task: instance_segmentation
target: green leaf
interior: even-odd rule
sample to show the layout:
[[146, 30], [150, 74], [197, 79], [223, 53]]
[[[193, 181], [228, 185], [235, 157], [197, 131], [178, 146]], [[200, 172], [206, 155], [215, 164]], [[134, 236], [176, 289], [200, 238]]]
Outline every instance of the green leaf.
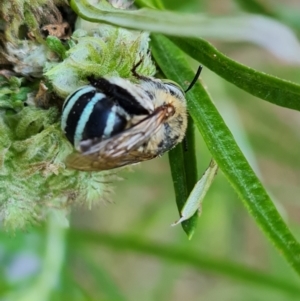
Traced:
[[264, 3], [264, 4], [256, 0], [235, 0], [236, 3], [242, 8], [246, 11], [249, 12], [253, 13], [262, 14], [272, 17], [275, 17], [275, 15], [270, 8], [269, 6]]
[[[226, 177], [257, 223], [295, 270], [300, 274], [300, 246], [282, 219], [265, 190], [240, 150], [232, 135], [215, 107], [206, 91], [198, 82], [186, 96], [187, 97], [189, 113], [192, 117], [213, 157]], [[152, 40], [152, 48], [154, 57], [164, 74], [169, 78], [181, 84], [188, 79], [192, 79], [194, 74], [190, 69], [183, 53], [168, 39], [160, 35], [153, 35]]]
[[[299, 54], [300, 50], [300, 45], [294, 33], [286, 26], [270, 18], [257, 15], [244, 14], [233, 16], [225, 16], [215, 17], [205, 14], [184, 14], [176, 12], [157, 10], [149, 8], [144, 8], [136, 10], [122, 10], [114, 8], [104, 0], [100, 1], [93, 6], [86, 0], [71, 0], [70, 4], [73, 10], [82, 18], [91, 22], [106, 23], [116, 25], [122, 27], [166, 34], [176, 36], [212, 38], [224, 41], [245, 41], [257, 44], [267, 49], [279, 57], [289, 62], [300, 64]], [[148, 3], [144, 4], [148, 6]]]
[[171, 37], [170, 38], [174, 43], [193, 58], [226, 80], [255, 96], [277, 105], [291, 109], [300, 110], [300, 85], [260, 72], [244, 65], [238, 63], [225, 56], [209, 43], [200, 39], [186, 39]]
[[22, 108], [24, 104], [23, 103], [27, 98], [29, 93], [35, 90], [33, 87], [25, 86], [23, 85], [24, 79], [22, 78], [12, 77], [8, 80], [1, 76], [0, 77], [0, 108], [3, 109], [9, 109], [18, 110]]
[[187, 250], [186, 247], [182, 248], [177, 245], [169, 245], [163, 244], [153, 241], [136, 239], [138, 238], [123, 233], [119, 235], [80, 230], [71, 230], [68, 236], [71, 246], [84, 243], [91, 243], [109, 247], [119, 252], [123, 252], [127, 250], [132, 251], [146, 255], [151, 255], [162, 259], [169, 260], [178, 264], [185, 264], [198, 271], [205, 271], [215, 273], [235, 280], [241, 283], [268, 288], [268, 287], [279, 292], [291, 294], [299, 296], [300, 292], [299, 283], [294, 283], [287, 279], [275, 277], [264, 273], [264, 272], [248, 268], [229, 261], [228, 259], [224, 260], [217, 259], [197, 251]]
[[174, 226], [187, 220], [196, 214], [200, 215], [202, 211], [202, 202], [216, 175], [218, 167], [213, 159], [203, 175], [200, 179], [195, 185], [193, 189], [190, 193], [188, 198], [180, 212], [180, 219], [171, 225]]
[[65, 59], [66, 57], [66, 52], [67, 50], [63, 44], [61, 40], [54, 36], [48, 36], [46, 39], [47, 46], [54, 52], [59, 55], [62, 59]]
[[135, 0], [135, 5], [139, 7], [144, 7], [156, 9], [158, 8], [159, 9], [164, 9], [164, 7], [163, 3], [159, 0]]
[[119, 288], [113, 280], [112, 278], [106, 270], [97, 263], [93, 262], [92, 261], [85, 252], [81, 252], [81, 256], [80, 257], [83, 261], [87, 269], [96, 281], [97, 285], [97, 286], [101, 291], [101, 295], [105, 295], [106, 296], [106, 300], [123, 301], [127, 300], [123, 294], [121, 293]]
[[189, 114], [188, 119], [188, 125], [185, 138], [185, 141], [183, 141], [183, 152], [184, 164], [186, 172], [187, 186], [188, 193], [190, 193], [194, 187], [194, 186], [198, 179], [197, 168], [197, 161], [195, 141], [195, 125], [193, 120]]
[[[189, 195], [198, 179], [197, 176], [197, 165], [195, 149], [194, 123], [191, 117], [189, 115], [188, 120], [188, 126], [185, 139], [184, 141], [169, 152], [169, 160], [173, 182], [174, 189], [176, 198], [176, 202], [179, 213], [181, 212]], [[195, 231], [197, 224], [198, 216], [196, 212], [191, 218], [182, 222], [181, 225], [183, 229], [186, 233], [189, 239], [191, 239]]]
[[[190, 191], [188, 190], [187, 181], [187, 173], [186, 166], [184, 162], [184, 152], [182, 144], [179, 144], [173, 149], [169, 153], [169, 160], [171, 171], [173, 181], [173, 185], [175, 193], [177, 207], [179, 212], [180, 213], [188, 197]], [[196, 213], [194, 216], [187, 220], [182, 223], [182, 228], [186, 233], [189, 239], [191, 239], [195, 231], [198, 217]]]

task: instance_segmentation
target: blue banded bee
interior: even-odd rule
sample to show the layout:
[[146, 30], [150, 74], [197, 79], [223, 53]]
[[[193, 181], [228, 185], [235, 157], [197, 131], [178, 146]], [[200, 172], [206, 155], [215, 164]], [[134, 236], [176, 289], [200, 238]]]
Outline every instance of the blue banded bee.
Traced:
[[67, 138], [79, 152], [71, 154], [66, 161], [67, 166], [74, 169], [89, 171], [107, 170], [151, 159], [161, 155], [183, 140], [187, 126], [187, 117], [186, 102], [184, 92], [179, 85], [169, 80], [162, 80], [151, 77], [138, 76], [139, 83], [135, 84], [128, 80], [118, 77], [89, 78], [90, 85], [80, 87], [64, 101], [61, 126]]

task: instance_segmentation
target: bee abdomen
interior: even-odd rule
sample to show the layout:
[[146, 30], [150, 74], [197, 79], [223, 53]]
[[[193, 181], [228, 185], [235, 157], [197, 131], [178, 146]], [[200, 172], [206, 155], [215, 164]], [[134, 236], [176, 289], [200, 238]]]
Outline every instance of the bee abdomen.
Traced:
[[96, 88], [91, 86], [84, 86], [76, 91], [66, 99], [63, 109], [62, 122], [62, 128], [70, 142], [77, 148], [82, 140], [97, 138], [104, 139], [109, 137], [124, 130], [127, 124], [126, 113], [118, 108], [112, 100], [108, 98], [102, 93], [98, 92]]

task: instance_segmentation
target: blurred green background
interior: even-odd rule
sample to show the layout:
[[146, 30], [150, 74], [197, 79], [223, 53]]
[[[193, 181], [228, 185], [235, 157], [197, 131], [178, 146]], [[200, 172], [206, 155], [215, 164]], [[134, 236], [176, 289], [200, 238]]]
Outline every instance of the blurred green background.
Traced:
[[[59, 300], [170, 300], [174, 301], [189, 300], [223, 301], [242, 300], [300, 300], [300, 293], [294, 288], [300, 285], [296, 275], [257, 227], [220, 171], [204, 201], [202, 214], [194, 238], [190, 242], [180, 226], [170, 226], [178, 217], [167, 155], [161, 158], [122, 170], [118, 175], [123, 180], [113, 182], [114, 192], [110, 199], [89, 210], [85, 205], [73, 209], [70, 218], [70, 229], [64, 230], [52, 216], [47, 224], [31, 228], [15, 234], [0, 232], [0, 300], [28, 301]], [[300, 211], [299, 200], [300, 190], [299, 129], [300, 121], [298, 112], [276, 106], [256, 98], [240, 90], [204, 68], [201, 79], [247, 158], [275, 202], [280, 212], [299, 240]], [[259, 47], [246, 43], [228, 43], [212, 41], [217, 48], [231, 58], [260, 71], [299, 83], [300, 73], [299, 65], [284, 62]], [[164, 0], [167, 8], [181, 11], [213, 13], [220, 15], [233, 15], [242, 10], [240, 4], [244, 1], [180, 1]], [[300, 1], [259, 0], [261, 5], [281, 22], [290, 26], [299, 37], [300, 29]], [[203, 173], [211, 158], [201, 136], [197, 134], [198, 173]], [[196, 254], [200, 262], [190, 258], [188, 254]], [[273, 277], [280, 279], [277, 284]], [[190, 62], [196, 68], [197, 64]], [[259, 277], [268, 274], [266, 278]]]

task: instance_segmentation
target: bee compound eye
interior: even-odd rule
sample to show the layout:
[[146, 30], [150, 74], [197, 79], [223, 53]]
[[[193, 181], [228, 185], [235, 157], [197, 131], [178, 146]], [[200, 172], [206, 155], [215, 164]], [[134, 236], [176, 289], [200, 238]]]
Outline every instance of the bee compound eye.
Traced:
[[184, 92], [180, 85], [177, 83], [168, 79], [163, 79], [162, 81], [169, 91], [170, 94], [174, 96], [175, 95], [179, 95], [179, 94], [183, 96], [184, 96], [185, 93]]
[[171, 116], [175, 114], [175, 108], [172, 106], [168, 106], [167, 108], [167, 112], [169, 116]]

